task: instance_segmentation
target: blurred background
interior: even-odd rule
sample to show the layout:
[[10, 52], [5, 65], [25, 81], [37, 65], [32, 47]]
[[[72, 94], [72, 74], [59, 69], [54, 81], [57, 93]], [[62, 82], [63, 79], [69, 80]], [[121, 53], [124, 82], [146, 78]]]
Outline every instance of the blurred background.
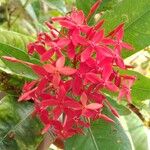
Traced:
[[64, 15], [70, 11], [71, 11], [71, 8], [74, 4], [74, 0], [0, 0], [0, 27], [5, 29], [10, 30], [28, 35], [32, 35], [35, 36], [37, 32], [39, 32], [45, 30], [45, 28], [43, 25], [43, 24], [45, 21], [50, 19], [51, 17]]

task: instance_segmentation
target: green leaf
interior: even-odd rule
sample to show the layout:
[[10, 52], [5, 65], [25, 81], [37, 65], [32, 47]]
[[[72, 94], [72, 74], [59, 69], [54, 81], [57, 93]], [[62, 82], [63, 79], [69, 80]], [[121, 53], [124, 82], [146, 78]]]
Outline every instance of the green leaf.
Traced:
[[41, 141], [43, 137], [41, 136], [40, 131], [42, 127], [42, 126], [38, 119], [31, 116], [31, 114], [33, 110], [33, 106], [31, 102], [18, 103], [15, 98], [9, 96], [2, 98], [0, 105], [0, 149], [3, 150], [30, 150], [36, 150], [37, 147]]
[[12, 46], [13, 46], [22, 50], [26, 51], [26, 47], [27, 43], [28, 43], [34, 40], [35, 39], [29, 36], [18, 33], [17, 32], [9, 31], [1, 29], [0, 30], [0, 43], [6, 44]]
[[129, 115], [131, 113], [130, 110], [121, 104], [117, 103], [118, 102], [114, 99], [108, 96], [107, 95], [107, 99], [114, 108], [118, 111], [119, 115], [122, 115], [120, 116], [125, 115]]
[[[0, 57], [3, 56], [11, 56], [21, 60], [28, 61], [34, 63], [39, 64], [39, 60], [36, 59], [32, 57], [29, 57], [26, 51], [26, 44], [32, 41], [34, 39], [30, 37], [25, 35], [10, 31], [2, 30], [0, 30]], [[17, 75], [31, 79], [36, 79], [37, 77], [37, 76], [31, 69], [24, 65], [18, 63], [14, 63], [7, 61], [1, 59], [0, 62], [0, 70], [2, 70], [8, 73]]]
[[[77, 8], [83, 10], [83, 13], [84, 11], [85, 15], [89, 15], [88, 14], [90, 10], [90, 9], [97, 0], [85, 0], [87, 1], [83, 0], [76, 0], [76, 4]], [[99, 12], [109, 10], [113, 8], [119, 0], [103, 0], [96, 12], [99, 13]]]
[[103, 17], [106, 21], [104, 25], [104, 27], [107, 33], [120, 24], [120, 23], [125, 22], [125, 34], [124, 39], [125, 41], [131, 43], [134, 47], [135, 49], [136, 50], [128, 52], [130, 51], [123, 52], [123, 57], [125, 58], [148, 46], [150, 45], [150, 26], [149, 28], [150, 20], [150, 1], [148, 0], [126, 0], [122, 0], [110, 10], [105, 12], [103, 16]]
[[[28, 2], [25, 8], [24, 8], [28, 14], [28, 16], [29, 14], [31, 18], [35, 21], [37, 21], [37, 17], [35, 12], [31, 4], [29, 3]], [[26, 0], [20, 0], [20, 1], [23, 7], [26, 3]]]
[[[37, 75], [28, 67], [22, 64], [18, 63], [14, 63], [7, 61], [3, 59], [2, 61], [3, 61], [5, 65], [0, 65], [0, 68], [4, 68], [3, 72], [7, 67], [9, 68], [8, 73], [14, 74], [24, 77], [31, 79], [36, 79], [37, 77]], [[4, 44], [0, 43], [0, 57], [3, 56], [11, 56], [16, 58], [19, 59], [26, 61], [37, 63], [38, 62], [34, 59], [35, 60], [30, 60], [29, 56], [23, 51], [14, 47]], [[11, 69], [11, 73], [10, 71]]]
[[41, 2], [39, 0], [36, 0], [32, 1], [32, 6], [37, 17], [39, 18], [41, 9]]
[[112, 118], [115, 122], [116, 123], [109, 123], [102, 120], [99, 120], [91, 124], [91, 130], [89, 129], [85, 131], [86, 133], [86, 135], [77, 135], [65, 141], [65, 150], [110, 150], [110, 148], [113, 150], [131, 150], [131, 145], [128, 138], [123, 129], [121, 125], [117, 119], [113, 116], [112, 115], [109, 111], [105, 111], [105, 115], [106, 114]]
[[146, 129], [143, 124], [143, 122], [139, 119], [137, 115], [132, 112], [130, 115], [123, 116], [122, 118], [123, 122], [122, 123], [125, 128], [126, 131], [130, 138], [130, 140], [132, 143], [133, 149], [138, 150], [149, 150], [148, 145], [148, 139]]
[[[93, 5], [97, 0], [85, 0], [87, 1], [83, 0], [76, 0], [76, 2], [77, 8], [83, 10], [84, 14], [87, 16], [90, 10]], [[100, 5], [98, 9], [96, 10], [94, 14], [101, 13], [99, 12], [104, 12], [104, 11], [112, 9], [116, 4], [117, 2], [118, 4], [118, 0], [103, 0]], [[89, 19], [88, 24], [91, 25], [95, 24], [95, 21], [93, 17], [94, 15]]]
[[48, 5], [50, 8], [58, 10], [59, 12], [63, 14], [67, 13], [67, 10], [65, 5], [65, 1], [63, 0], [59, 1], [61, 0], [45, 0], [45, 1]]

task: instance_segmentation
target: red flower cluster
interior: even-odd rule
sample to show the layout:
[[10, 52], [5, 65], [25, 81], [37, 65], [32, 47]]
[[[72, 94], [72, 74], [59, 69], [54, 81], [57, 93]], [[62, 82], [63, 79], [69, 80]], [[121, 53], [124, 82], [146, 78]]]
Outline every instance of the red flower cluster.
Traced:
[[[122, 41], [124, 32], [123, 23], [116, 28], [106, 37], [102, 26], [104, 22], [103, 20], [92, 26], [87, 26], [87, 20], [82, 11], [75, 10], [69, 15], [62, 17], [52, 18], [52, 21], [61, 25], [61, 30], [59, 31], [52, 26], [54, 25], [46, 21], [46, 24], [51, 31], [48, 33], [40, 33], [38, 36], [36, 41], [28, 45], [28, 50], [29, 54], [33, 54], [35, 52], [39, 54], [41, 62], [41, 66], [39, 65], [26, 62], [10, 57], [5, 56], [4, 58], [10, 61], [22, 63], [29, 66], [38, 75], [38, 79], [25, 84], [23, 88], [23, 92], [19, 99], [21, 101], [33, 100], [35, 105], [35, 109], [34, 113], [38, 115], [44, 126], [42, 133], [46, 133], [50, 129], [54, 131], [57, 136], [61, 138], [67, 138], [79, 133], [83, 133], [82, 129], [90, 126], [90, 119], [93, 120], [101, 118], [109, 122], [114, 122], [111, 118], [102, 113], [103, 108], [107, 106], [114, 115], [118, 117], [118, 113], [107, 100], [103, 90], [119, 93], [118, 99], [121, 100], [125, 96], [129, 102], [131, 102], [130, 89], [136, 77], [125, 75], [119, 75], [119, 69], [125, 69], [127, 68], [121, 56], [122, 47], [129, 50], [133, 49], [130, 45]], [[97, 5], [93, 6], [97, 8]]]

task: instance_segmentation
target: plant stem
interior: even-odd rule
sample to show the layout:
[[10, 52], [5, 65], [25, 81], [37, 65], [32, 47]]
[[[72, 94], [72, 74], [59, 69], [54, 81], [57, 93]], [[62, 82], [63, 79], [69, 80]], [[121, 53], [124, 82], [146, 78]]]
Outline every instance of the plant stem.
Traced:
[[5, 9], [6, 15], [7, 25], [7, 29], [10, 30], [10, 25], [11, 27], [10, 22], [11, 20], [8, 9], [9, 1], [6, 1], [6, 5]]

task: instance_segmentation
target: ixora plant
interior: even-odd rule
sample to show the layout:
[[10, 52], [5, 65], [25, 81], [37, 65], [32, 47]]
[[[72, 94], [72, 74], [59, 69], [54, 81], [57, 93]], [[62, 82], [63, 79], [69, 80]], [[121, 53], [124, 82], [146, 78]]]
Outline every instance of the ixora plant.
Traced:
[[44, 32], [39, 34], [35, 42], [28, 44], [28, 50], [29, 54], [38, 53], [40, 57], [41, 65], [38, 65], [20, 60], [12, 57], [2, 56], [7, 60], [24, 64], [32, 68], [33, 71], [38, 75], [38, 79], [27, 83], [23, 86], [22, 94], [19, 98], [19, 101], [33, 100], [35, 108], [34, 112], [40, 119], [44, 125], [44, 129], [42, 130], [42, 134], [51, 130], [61, 139], [65, 139], [79, 133], [84, 134], [83, 127], [87, 128], [90, 126], [90, 122], [99, 119], [103, 119], [109, 122], [115, 122], [106, 115], [102, 113], [103, 108], [108, 106], [110, 110], [116, 117], [120, 117], [118, 113], [112, 105], [109, 102], [104, 91], [103, 90], [119, 93], [118, 98], [119, 102], [122, 98], [126, 98], [130, 104], [131, 102], [131, 87], [134, 82], [135, 78], [134, 76], [124, 75], [120, 75], [119, 69], [126, 69], [130, 66], [125, 65], [121, 55], [122, 48], [133, 50], [132, 46], [122, 41], [124, 33], [123, 24], [121, 24], [106, 36], [105, 35], [103, 26], [104, 20], [99, 21], [95, 26], [88, 26], [87, 22], [90, 17], [95, 11], [99, 5], [100, 0], [93, 5], [89, 14], [86, 18], [82, 10], [73, 10], [69, 16], [52, 18], [52, 22], [57, 22], [62, 28], [60, 32], [52, 26], [54, 25], [46, 21], [46, 24], [50, 30], [49, 34]]
[[[122, 55], [122, 49], [132, 51], [133, 47], [129, 44], [123, 41], [124, 31], [124, 23], [120, 24], [107, 34], [105, 32], [105, 28], [102, 26], [105, 24], [105, 20], [101, 20], [89, 27], [88, 22], [99, 6], [102, 1], [97, 1], [91, 8], [87, 16], [86, 17], [82, 10], [73, 9], [70, 13], [63, 17], [54, 17], [45, 23], [49, 30], [49, 32], [43, 32], [39, 33], [35, 42], [31, 42], [27, 45], [28, 53], [31, 57], [36, 55], [40, 59], [40, 63], [35, 63], [10, 56], [4, 55], [1, 57], [7, 62], [11, 62], [15, 64], [22, 64], [32, 69], [37, 76], [37, 78], [31, 81], [25, 83], [22, 89], [22, 93], [18, 100], [20, 102], [25, 103], [25, 101], [29, 101], [30, 103], [34, 103], [34, 111], [32, 112], [32, 116], [37, 116], [43, 125], [42, 131], [38, 134], [44, 134], [51, 131], [57, 138], [64, 141], [73, 136], [79, 137], [87, 134], [86, 131], [88, 130], [92, 133], [91, 125], [98, 120], [104, 120], [105, 123], [110, 124], [117, 124], [118, 120], [113, 118], [119, 118], [119, 114], [115, 107], [111, 103], [109, 99], [109, 95], [115, 95], [119, 102], [125, 99], [129, 105], [132, 102], [131, 91], [133, 85], [136, 80], [136, 76], [134, 75], [128, 74], [128, 72], [122, 73], [122, 70], [126, 70], [133, 67], [125, 64]], [[95, 150], [100, 149], [92, 135]], [[56, 23], [59, 29], [54, 28]], [[85, 149], [79, 146], [78, 149]], [[97, 131], [97, 136], [99, 136], [99, 131]], [[120, 143], [119, 138], [116, 142]], [[70, 147], [67, 149], [71, 149], [74, 147]]]

